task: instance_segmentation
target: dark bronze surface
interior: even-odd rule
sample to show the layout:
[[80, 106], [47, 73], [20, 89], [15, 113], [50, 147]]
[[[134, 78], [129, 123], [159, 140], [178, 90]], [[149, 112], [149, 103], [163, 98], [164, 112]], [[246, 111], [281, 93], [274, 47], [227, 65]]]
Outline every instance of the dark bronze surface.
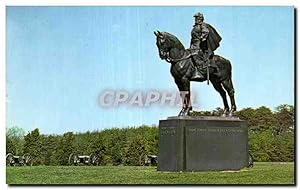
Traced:
[[166, 120], [160, 120], [159, 127], [159, 138], [158, 171], [208, 171], [237, 170], [248, 166], [248, 143], [247, 122], [236, 118], [226, 119], [219, 117], [206, 117], [173, 117]]
[[[222, 39], [216, 30], [211, 25], [204, 22], [204, 17], [201, 13], [197, 13], [194, 15], [195, 19], [195, 24], [193, 27], [191, 34], [191, 40], [190, 49], [185, 49], [181, 42], [177, 38], [177, 37], [167, 32], [163, 32], [157, 31], [153, 33], [156, 35], [156, 44], [158, 48], [160, 58], [172, 64], [170, 71], [179, 90], [186, 92], [184, 96], [182, 96], [183, 102], [182, 110], [177, 115], [181, 116], [191, 115], [192, 107], [190, 100], [190, 81], [202, 82], [207, 80], [211, 82], [216, 91], [221, 95], [224, 106], [224, 115], [231, 116], [236, 111], [236, 107], [234, 95], [234, 89], [232, 81], [232, 70], [230, 61], [218, 55], [214, 55], [213, 51], [218, 48], [221, 40]], [[227, 101], [226, 92], [230, 96], [231, 107], [230, 109]]]

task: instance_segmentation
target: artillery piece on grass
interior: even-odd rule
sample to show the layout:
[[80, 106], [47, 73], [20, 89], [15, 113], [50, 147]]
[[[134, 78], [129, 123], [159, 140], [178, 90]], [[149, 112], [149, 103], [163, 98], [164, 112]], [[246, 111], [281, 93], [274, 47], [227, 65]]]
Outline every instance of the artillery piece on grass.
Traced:
[[11, 154], [13, 153], [8, 153], [6, 156], [6, 166], [32, 166], [33, 163], [32, 158], [29, 153], [27, 153], [22, 156], [18, 156]]
[[80, 155], [72, 153], [71, 155], [70, 153], [69, 159], [68, 161], [69, 165], [76, 165], [76, 166], [80, 164], [91, 165], [95, 165], [93, 166], [99, 165], [99, 158], [96, 154], [84, 155]]
[[139, 164], [142, 166], [157, 166], [158, 162], [158, 159], [156, 155], [153, 155], [141, 154], [139, 161]]

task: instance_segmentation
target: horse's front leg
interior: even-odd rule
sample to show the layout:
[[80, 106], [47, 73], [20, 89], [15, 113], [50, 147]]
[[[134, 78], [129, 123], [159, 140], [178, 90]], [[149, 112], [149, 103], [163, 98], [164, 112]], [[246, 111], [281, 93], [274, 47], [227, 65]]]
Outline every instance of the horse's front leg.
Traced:
[[183, 77], [181, 80], [177, 80], [175, 81], [179, 89], [181, 98], [182, 100], [182, 110], [180, 111], [178, 116], [183, 116], [190, 115], [192, 108], [190, 100], [190, 82], [187, 78]]
[[183, 103], [184, 111], [183, 115], [187, 116], [191, 115], [192, 109], [192, 107], [190, 99], [191, 95], [190, 94], [190, 90], [188, 91], [183, 91], [185, 92], [185, 96], [183, 98]]
[[190, 101], [190, 92], [188, 91], [180, 91], [180, 95], [182, 100], [182, 108], [178, 115], [178, 116], [182, 116], [191, 115], [192, 107]]
[[185, 110], [185, 114], [184, 115], [190, 116], [192, 113], [192, 106], [188, 106]]
[[185, 108], [183, 106], [181, 110], [178, 115], [179, 116], [184, 116]]

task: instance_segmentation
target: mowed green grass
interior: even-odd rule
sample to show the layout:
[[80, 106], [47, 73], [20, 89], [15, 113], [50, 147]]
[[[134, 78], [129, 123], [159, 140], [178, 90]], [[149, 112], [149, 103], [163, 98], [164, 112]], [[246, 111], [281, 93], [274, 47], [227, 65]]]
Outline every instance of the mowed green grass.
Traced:
[[21, 167], [7, 167], [6, 172], [6, 180], [7, 184], [294, 184], [294, 163], [254, 163], [254, 168], [246, 168], [239, 171], [203, 172], [160, 172], [156, 171], [156, 167], [128, 166], [43, 166]]

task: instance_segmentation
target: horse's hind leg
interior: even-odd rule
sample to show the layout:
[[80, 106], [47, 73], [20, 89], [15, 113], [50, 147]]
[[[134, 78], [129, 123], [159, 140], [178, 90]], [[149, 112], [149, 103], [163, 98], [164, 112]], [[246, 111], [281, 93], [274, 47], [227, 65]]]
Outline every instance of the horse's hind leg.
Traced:
[[211, 81], [216, 91], [218, 91], [222, 98], [224, 106], [224, 114], [227, 115], [229, 111], [229, 107], [228, 102], [226, 97], [226, 93], [222, 86], [220, 81], [212, 80]]
[[231, 77], [229, 79], [222, 81], [222, 83], [228, 94], [230, 98], [231, 104], [231, 106], [230, 115], [236, 111], [236, 107], [234, 95], [235, 92], [234, 89], [232, 82]]

